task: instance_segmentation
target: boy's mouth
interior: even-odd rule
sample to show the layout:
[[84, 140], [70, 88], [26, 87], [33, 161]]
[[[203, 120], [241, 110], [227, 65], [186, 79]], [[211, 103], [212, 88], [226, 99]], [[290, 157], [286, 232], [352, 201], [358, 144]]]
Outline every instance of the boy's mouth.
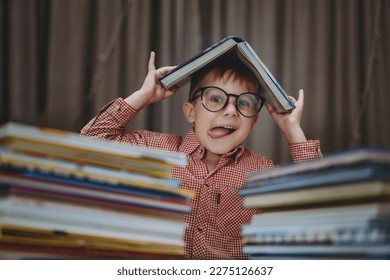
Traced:
[[213, 138], [220, 138], [230, 134], [236, 131], [237, 130], [235, 127], [229, 126], [217, 126], [212, 128], [208, 131], [208, 135]]

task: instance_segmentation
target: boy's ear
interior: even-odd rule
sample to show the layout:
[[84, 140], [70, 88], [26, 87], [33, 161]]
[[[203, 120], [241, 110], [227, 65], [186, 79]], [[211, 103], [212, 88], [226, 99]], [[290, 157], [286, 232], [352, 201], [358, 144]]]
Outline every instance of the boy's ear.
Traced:
[[193, 104], [188, 102], [185, 102], [183, 105], [183, 110], [185, 117], [188, 122], [193, 124], [195, 121], [195, 109]]
[[253, 125], [256, 124], [257, 120], [258, 122], [259, 117], [257, 114], [254, 118], [253, 116]]

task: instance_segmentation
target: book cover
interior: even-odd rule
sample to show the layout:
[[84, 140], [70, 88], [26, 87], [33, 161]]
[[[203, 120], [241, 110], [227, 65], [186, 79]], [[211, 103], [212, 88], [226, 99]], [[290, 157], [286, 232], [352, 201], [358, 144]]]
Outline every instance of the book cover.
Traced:
[[53, 231], [49, 229], [33, 227], [21, 225], [3, 225], [0, 229], [0, 251], [2, 250], [2, 246], [8, 244], [16, 244], [28, 246], [31, 245], [43, 249], [48, 246], [54, 248], [70, 248], [82, 251], [86, 249], [89, 249], [101, 251], [122, 251], [124, 255], [138, 252], [142, 253], [161, 254], [183, 254], [184, 245], [179, 245], [161, 242], [157, 242], [144, 240], [139, 240], [108, 236], [93, 236], [81, 233]]
[[32, 244], [28, 242], [17, 242], [5, 241], [0, 239], [0, 259], [19, 260], [30, 260], [37, 259], [42, 260], [52, 259], [61, 260], [68, 259], [72, 260], [77, 259], [118, 259], [155, 260], [184, 259], [184, 248], [160, 248], [153, 250], [151, 248], [145, 249], [141, 247], [135, 247], [132, 249], [124, 246], [118, 249], [104, 249], [98, 248], [57, 246], [42, 244]]
[[286, 112], [295, 108], [295, 106], [284, 90], [271, 73], [266, 66], [260, 59], [249, 43], [241, 38], [233, 36], [223, 38], [223, 39], [204, 50], [175, 68], [170, 72], [160, 79], [160, 83], [167, 89], [175, 86], [180, 87], [187, 83], [191, 80], [191, 76], [211, 62], [220, 57], [228, 53], [235, 53], [244, 64], [254, 73], [263, 89], [264, 96], [267, 102], [271, 103], [274, 108], [279, 112]]
[[296, 190], [260, 194], [247, 196], [244, 200], [244, 206], [247, 208], [272, 209], [284, 208], [308, 205], [314, 206], [323, 204], [336, 203], [347, 203], [368, 201], [376, 199], [381, 200], [385, 200], [390, 198], [390, 182], [376, 181], [368, 181], [366, 182], [362, 182], [319, 187], [317, 188], [308, 188]]
[[254, 172], [248, 175], [248, 185], [252, 182], [258, 182], [273, 178], [295, 175], [299, 175], [310, 172], [314, 172], [331, 168], [335, 169], [339, 167], [355, 165], [366, 163], [377, 163], [390, 165], [390, 149], [386, 148], [362, 147], [347, 150], [337, 151], [326, 155], [321, 159], [313, 161], [296, 164], [288, 163], [277, 168]]
[[63, 180], [82, 185], [95, 184], [100, 188], [129, 190], [134, 189], [141, 192], [162, 193], [174, 196], [191, 198], [194, 192], [179, 188], [181, 181], [177, 179], [169, 178], [157, 178], [141, 174], [132, 173], [122, 170], [111, 169], [95, 166], [73, 163], [75, 162], [44, 158], [17, 153], [0, 148], [0, 170], [13, 174], [17, 174], [20, 176], [43, 176], [50, 180]]
[[254, 225], [260, 225], [265, 224], [269, 225], [276, 224], [282, 224], [306, 222], [311, 222], [315, 223], [321, 219], [332, 219], [342, 217], [341, 219], [345, 219], [347, 217], [359, 217], [359, 219], [371, 220], [380, 217], [390, 217], [390, 202], [373, 202], [369, 203], [346, 205], [325, 207], [304, 209], [283, 211], [257, 214], [252, 217], [251, 224]]
[[37, 156], [48, 157], [112, 168], [120, 170], [125, 169], [129, 171], [159, 177], [168, 177], [172, 167], [177, 166], [186, 166], [187, 160], [185, 154], [155, 149], [146, 148], [134, 145], [81, 136], [75, 133], [59, 130], [47, 128], [42, 128], [11, 122], [9, 122], [0, 127], [0, 145], [5, 147], [10, 150], [20, 153], [24, 153]]
[[270, 258], [288, 259], [292, 258], [299, 259], [363, 259], [390, 259], [390, 244], [366, 244], [364, 245], [358, 245], [354, 246], [348, 245], [330, 245], [312, 246], [308, 245], [294, 246], [288, 245], [280, 246], [268, 245], [270, 246], [258, 245], [253, 245], [243, 246], [244, 253], [249, 254], [251, 259], [272, 259]]
[[286, 243], [308, 243], [312, 242], [335, 243], [350, 243], [373, 242], [381, 242], [390, 241], [390, 231], [389, 218], [364, 219], [354, 216], [345, 216], [347, 217], [317, 219], [319, 221], [298, 221], [294, 223], [264, 225], [266, 224], [258, 225], [251, 224], [243, 226], [242, 237], [248, 242], [253, 242], [252, 237], [262, 238], [255, 243], [279, 244]]
[[87, 229], [104, 229], [110, 231], [144, 234], [154, 234], [163, 237], [163, 236], [180, 239], [184, 232], [185, 225], [182, 221], [178, 221], [163, 219], [156, 217], [147, 217], [131, 213], [118, 212], [111, 209], [101, 209], [80, 205], [72, 205], [62, 202], [49, 201], [42, 199], [20, 197], [13, 195], [0, 198], [0, 222], [4, 219], [8, 219], [8, 221], [18, 221], [27, 220], [34, 224], [35, 221], [38, 225], [42, 221], [46, 222], [48, 225], [53, 224], [53, 230], [59, 230], [62, 225], [78, 226]]
[[280, 246], [289, 245], [293, 246], [300, 245], [316, 246], [320, 245], [341, 244], [384, 244], [389, 243], [390, 238], [389, 229], [381, 230], [374, 227], [366, 227], [368, 228], [345, 229], [336, 229], [332, 230], [324, 229], [316, 229], [318, 230], [311, 229], [298, 231], [268, 232], [262, 232], [251, 234], [247, 234], [242, 237], [243, 244], [248, 245], [269, 245]]
[[[99, 205], [92, 207], [88, 204], [70, 203], [66, 200], [50, 200], [45, 197], [31, 196], [27, 196], [11, 193], [6, 195], [2, 194], [0, 201], [0, 206], [1, 214], [7, 213], [13, 215], [17, 213], [21, 216], [25, 217], [30, 215], [45, 217], [54, 221], [57, 216], [59, 220], [63, 218], [69, 220], [70, 223], [77, 222], [84, 224], [84, 218], [86, 224], [95, 220], [96, 223], [103, 223], [109, 227], [112, 224], [116, 224], [122, 219], [128, 219], [128, 224], [124, 224], [123, 227], [131, 227], [133, 223], [141, 223], [138, 225], [134, 225], [135, 228], [150, 228], [150, 230], [156, 230], [150, 225], [164, 223], [167, 225], [181, 225], [177, 229], [181, 230], [182, 221], [171, 219], [168, 214], [166, 217], [152, 216], [147, 216], [131, 211], [121, 211], [115, 207], [99, 207]], [[95, 217], [104, 217], [104, 219], [99, 220]], [[171, 230], [170, 228], [162, 230], [162, 232]], [[142, 220], [146, 222], [146, 224], [141, 224]], [[91, 219], [88, 222], [88, 217]]]
[[300, 174], [273, 178], [257, 181], [253, 180], [249, 181], [246, 187], [239, 190], [239, 194], [245, 197], [256, 194], [277, 192], [291, 190], [297, 190], [307, 188], [313, 188], [338, 184], [358, 182], [377, 180], [390, 181], [390, 164], [365, 163], [351, 166], [350, 165], [330, 168], [314, 172], [307, 172]]
[[165, 199], [158, 199], [150, 197], [139, 196], [122, 193], [116, 193], [105, 190], [91, 189], [76, 185], [71, 185], [61, 184], [57, 182], [53, 182], [27, 178], [0, 173], [0, 182], [3, 186], [7, 186], [12, 193], [30, 194], [33, 193], [36, 195], [50, 195], [63, 198], [85, 200], [89, 201], [104, 202], [114, 204], [132, 205], [146, 208], [159, 209], [160, 211], [177, 212], [184, 214], [190, 213], [191, 209], [189, 203], [181, 200]]

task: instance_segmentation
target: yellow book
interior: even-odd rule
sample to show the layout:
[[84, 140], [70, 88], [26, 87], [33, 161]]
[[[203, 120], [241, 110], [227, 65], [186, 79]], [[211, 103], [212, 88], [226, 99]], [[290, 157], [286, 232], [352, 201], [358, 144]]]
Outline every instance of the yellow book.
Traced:
[[182, 255], [184, 252], [183, 246], [177, 245], [154, 242], [127, 239], [113, 238], [101, 236], [86, 235], [69, 232], [63, 232], [17, 225], [6, 224], [0, 226], [0, 244], [2, 242], [22, 244], [29, 244], [45, 246], [70, 247], [75, 248], [86, 248], [106, 250], [114, 250], [134, 252], [169, 254], [173, 254]]
[[141, 147], [133, 145], [93, 138], [83, 137], [75, 133], [52, 129], [42, 128], [10, 122], [0, 127], [0, 145], [17, 152], [48, 158], [61, 159], [75, 162], [81, 165], [86, 164], [90, 164], [135, 172], [157, 177], [168, 177], [172, 167], [186, 165], [186, 155], [181, 153]]

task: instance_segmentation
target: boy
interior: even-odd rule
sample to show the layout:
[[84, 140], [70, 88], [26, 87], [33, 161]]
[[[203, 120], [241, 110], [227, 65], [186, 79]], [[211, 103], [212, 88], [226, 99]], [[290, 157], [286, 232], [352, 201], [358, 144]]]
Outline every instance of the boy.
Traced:
[[[174, 67], [155, 68], [155, 55], [152, 51], [149, 60], [148, 73], [141, 88], [125, 99], [120, 98], [105, 106], [81, 131], [82, 135], [102, 138], [145, 146], [186, 153], [189, 164], [185, 167], [175, 167], [171, 172], [171, 177], [181, 179], [183, 188], [195, 190], [196, 194], [191, 203], [193, 212], [183, 218], [188, 225], [185, 234], [185, 257], [189, 259], [244, 259], [248, 257], [242, 252], [240, 233], [242, 224], [249, 223], [256, 210], [243, 208], [243, 200], [238, 194], [237, 189], [245, 186], [247, 173], [274, 167], [274, 163], [268, 158], [245, 149], [242, 144], [248, 136], [258, 119], [258, 114], [264, 102], [260, 95], [260, 87], [252, 72], [236, 58], [227, 56], [211, 64], [192, 78], [189, 100], [183, 106], [183, 112], [188, 122], [192, 123], [193, 127], [184, 138], [178, 136], [142, 130], [125, 133], [125, 126], [141, 110], [151, 104], [173, 95], [176, 90], [165, 90], [157, 80]], [[267, 108], [273, 119], [281, 130], [289, 145], [291, 155], [294, 162], [316, 159], [322, 157], [319, 147], [319, 141], [307, 141], [300, 125], [303, 103], [303, 92], [301, 89], [298, 100], [293, 99], [296, 109], [289, 113], [279, 114], [267, 103]]]

